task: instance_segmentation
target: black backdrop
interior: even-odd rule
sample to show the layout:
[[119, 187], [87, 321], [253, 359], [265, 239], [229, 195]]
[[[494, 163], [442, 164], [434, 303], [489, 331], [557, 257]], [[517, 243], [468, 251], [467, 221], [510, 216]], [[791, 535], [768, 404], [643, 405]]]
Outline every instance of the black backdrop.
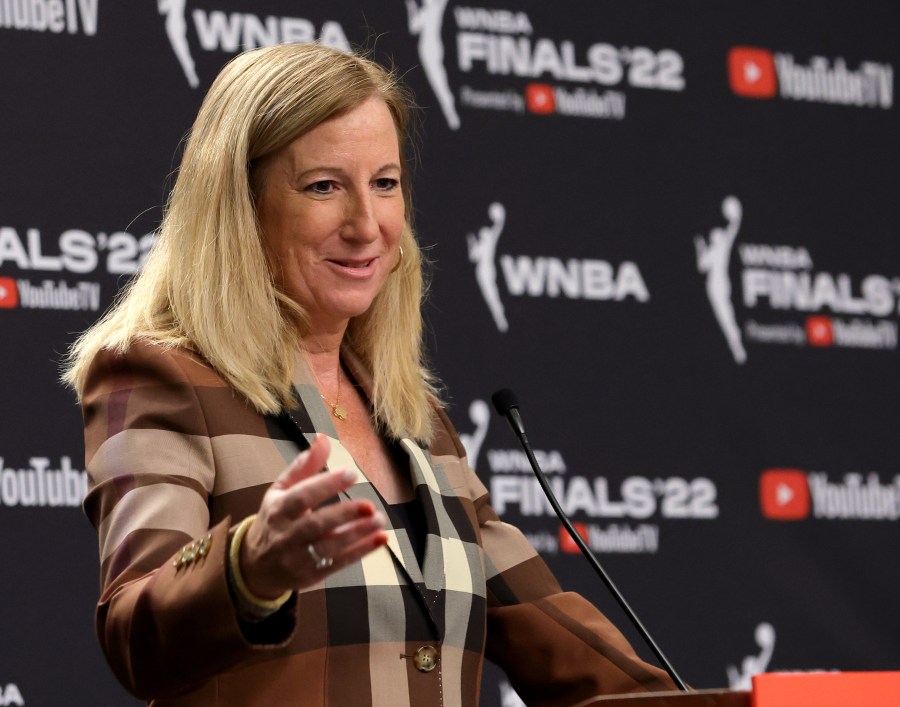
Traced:
[[[896, 602], [900, 468], [897, 347], [900, 258], [897, 164], [900, 156], [893, 73], [900, 60], [896, 2], [562, 2], [469, 3], [421, 0], [327, 4], [296, 0], [0, 0], [0, 155], [0, 392], [0, 564], [3, 574], [0, 704], [131, 705], [104, 665], [91, 630], [98, 577], [94, 535], [78, 506], [84, 485], [80, 417], [71, 395], [56, 383], [61, 351], [105, 308], [150, 245], [184, 135], [213, 76], [239, 46], [307, 38], [366, 47], [401, 70], [425, 111], [414, 183], [419, 237], [434, 264], [427, 337], [454, 419], [503, 516], [526, 530], [566, 587], [583, 592], [621, 622], [620, 613], [559, 535], [559, 526], [542, 504], [506, 424], [485, 412], [489, 393], [505, 384], [517, 388], [530, 433], [574, 518], [685, 678], [697, 687], [736, 685], [758, 669], [891, 669], [900, 663]], [[485, 706], [517, 704], [500, 674], [490, 670], [482, 693]]]

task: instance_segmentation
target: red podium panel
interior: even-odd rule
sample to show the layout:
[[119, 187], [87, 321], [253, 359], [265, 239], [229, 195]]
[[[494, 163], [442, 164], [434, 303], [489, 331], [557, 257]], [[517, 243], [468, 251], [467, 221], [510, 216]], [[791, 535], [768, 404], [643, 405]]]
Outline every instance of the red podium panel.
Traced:
[[687, 692], [659, 692], [630, 695], [616, 695], [599, 697], [580, 703], [577, 707], [842, 707], [900, 707], [900, 672], [836, 672], [832, 673], [772, 673], [753, 677], [753, 692], [722, 690], [702, 690]]
[[758, 675], [753, 678], [753, 707], [897, 707], [900, 703], [900, 672], [854, 672], [836, 673], [774, 673]]

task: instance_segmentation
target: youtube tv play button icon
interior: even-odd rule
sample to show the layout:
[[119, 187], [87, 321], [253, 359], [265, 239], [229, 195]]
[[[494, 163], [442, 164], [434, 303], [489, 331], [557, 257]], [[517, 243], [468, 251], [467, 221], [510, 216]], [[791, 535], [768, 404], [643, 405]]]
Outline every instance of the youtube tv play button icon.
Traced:
[[810, 510], [810, 497], [806, 471], [791, 469], [769, 469], [762, 472], [759, 483], [759, 491], [760, 505], [763, 516], [769, 519], [785, 521], [802, 520], [809, 516]]
[[772, 52], [766, 49], [751, 47], [731, 47], [728, 56], [728, 67], [729, 83], [733, 92], [740, 96], [759, 99], [771, 99], [776, 95], [777, 87], [777, 77]]

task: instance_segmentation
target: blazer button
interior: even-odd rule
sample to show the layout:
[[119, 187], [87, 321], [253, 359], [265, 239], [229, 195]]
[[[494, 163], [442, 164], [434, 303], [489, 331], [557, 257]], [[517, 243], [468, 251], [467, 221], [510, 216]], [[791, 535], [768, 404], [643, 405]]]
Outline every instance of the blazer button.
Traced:
[[423, 646], [418, 649], [414, 656], [414, 662], [417, 669], [422, 672], [430, 672], [435, 668], [437, 663], [438, 652], [433, 646]]

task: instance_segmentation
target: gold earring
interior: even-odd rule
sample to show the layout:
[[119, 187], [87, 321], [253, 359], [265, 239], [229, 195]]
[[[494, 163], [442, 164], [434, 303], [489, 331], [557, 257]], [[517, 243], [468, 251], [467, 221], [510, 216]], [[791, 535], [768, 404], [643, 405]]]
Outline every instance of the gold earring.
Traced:
[[402, 263], [403, 259], [403, 250], [401, 245], [399, 248], [399, 257], [397, 262], [390, 272], [392, 274], [396, 272], [400, 267]]

